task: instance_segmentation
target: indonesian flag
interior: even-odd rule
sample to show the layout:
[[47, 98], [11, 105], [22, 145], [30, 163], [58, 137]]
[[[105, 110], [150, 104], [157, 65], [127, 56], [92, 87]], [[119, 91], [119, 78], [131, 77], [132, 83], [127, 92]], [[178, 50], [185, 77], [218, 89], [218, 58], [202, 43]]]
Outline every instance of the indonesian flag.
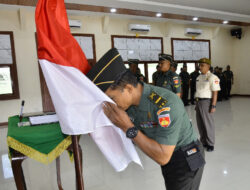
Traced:
[[84, 75], [89, 71], [90, 67], [85, 56], [77, 42], [71, 34], [68, 22], [67, 14], [63, 0], [39, 0], [37, 4], [35, 17], [36, 21], [38, 45], [38, 54], [39, 62], [43, 72], [60, 124], [63, 134], [74, 135], [91, 133], [91, 136], [107, 159], [115, 169], [117, 171], [123, 171], [132, 160], [141, 166], [141, 163], [137, 153], [132, 143], [119, 128], [115, 127], [102, 111], [102, 102], [106, 101], [113, 102], [100, 89]]

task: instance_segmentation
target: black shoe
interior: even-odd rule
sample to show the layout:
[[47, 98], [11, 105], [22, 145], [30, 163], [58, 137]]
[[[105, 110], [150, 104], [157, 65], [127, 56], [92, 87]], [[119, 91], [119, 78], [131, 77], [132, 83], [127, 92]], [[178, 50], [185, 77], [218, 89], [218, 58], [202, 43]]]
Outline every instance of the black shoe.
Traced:
[[203, 147], [206, 148], [209, 146], [205, 144], [204, 145], [203, 143]]
[[207, 147], [207, 152], [211, 152], [214, 151], [214, 146], [211, 146], [207, 145], [206, 149]]

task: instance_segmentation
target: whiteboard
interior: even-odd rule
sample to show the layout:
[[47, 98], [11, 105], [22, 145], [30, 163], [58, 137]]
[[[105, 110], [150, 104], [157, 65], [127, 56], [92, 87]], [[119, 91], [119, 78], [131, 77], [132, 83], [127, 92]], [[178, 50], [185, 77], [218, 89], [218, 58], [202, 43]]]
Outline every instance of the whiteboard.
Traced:
[[144, 37], [138, 38], [128, 37], [124, 37], [120, 36], [122, 37], [113, 37], [113, 44], [115, 48], [117, 48], [123, 60], [123, 61], [127, 61], [129, 59], [139, 59], [140, 61], [157, 62], [158, 62], [158, 54], [163, 52], [162, 51], [162, 38], [149, 38], [151, 37], [143, 38]]
[[174, 48], [172, 50], [175, 62], [176, 61], [197, 61], [202, 58], [210, 58], [210, 45], [209, 40], [194, 40], [176, 39], [172, 39], [172, 44], [173, 44], [172, 48]]
[[74, 34], [73, 35], [74, 37], [83, 51], [87, 59], [95, 59], [94, 52], [95, 51], [93, 41], [93, 36], [85, 36], [78, 34], [80, 35]]
[[8, 34], [0, 34], [0, 64], [11, 64], [13, 63], [12, 56], [11, 43], [10, 39], [10, 35]]

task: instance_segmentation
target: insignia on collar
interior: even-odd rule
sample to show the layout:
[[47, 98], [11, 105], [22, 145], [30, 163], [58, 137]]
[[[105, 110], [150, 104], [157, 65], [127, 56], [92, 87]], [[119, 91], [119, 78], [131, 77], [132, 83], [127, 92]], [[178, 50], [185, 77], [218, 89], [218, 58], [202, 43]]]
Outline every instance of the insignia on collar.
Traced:
[[160, 96], [156, 93], [153, 91], [152, 91], [148, 98], [149, 98], [149, 100], [155, 104], [157, 104], [155, 105], [159, 108], [162, 108], [168, 101]]

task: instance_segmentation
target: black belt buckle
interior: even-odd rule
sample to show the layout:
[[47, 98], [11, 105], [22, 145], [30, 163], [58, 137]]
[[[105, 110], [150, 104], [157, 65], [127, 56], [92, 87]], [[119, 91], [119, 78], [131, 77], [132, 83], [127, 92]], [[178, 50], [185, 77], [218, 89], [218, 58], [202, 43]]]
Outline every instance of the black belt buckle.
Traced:
[[195, 171], [199, 168], [203, 167], [205, 165], [205, 161], [203, 157], [197, 144], [195, 143], [191, 143], [191, 144], [180, 149], [184, 152], [185, 158], [189, 167], [191, 171]]

